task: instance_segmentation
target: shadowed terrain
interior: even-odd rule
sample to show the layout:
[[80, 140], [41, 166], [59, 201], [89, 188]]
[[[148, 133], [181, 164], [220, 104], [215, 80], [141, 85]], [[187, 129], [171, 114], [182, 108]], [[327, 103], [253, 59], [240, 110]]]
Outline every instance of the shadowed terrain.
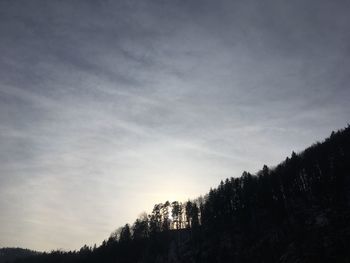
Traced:
[[0, 248], [0, 263], [11, 262], [12, 262], [16, 259], [41, 254], [38, 252], [27, 249], [17, 248]]

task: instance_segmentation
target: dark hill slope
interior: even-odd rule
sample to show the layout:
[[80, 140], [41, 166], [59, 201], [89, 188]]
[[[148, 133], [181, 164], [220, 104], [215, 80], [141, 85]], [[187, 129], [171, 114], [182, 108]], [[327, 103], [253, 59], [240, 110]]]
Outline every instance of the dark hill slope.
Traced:
[[13, 262], [15, 259], [22, 258], [34, 255], [38, 255], [39, 254], [38, 252], [26, 249], [18, 248], [0, 248], [0, 263], [11, 262]]
[[[126, 225], [113, 234], [97, 248], [84, 247], [78, 252], [63, 253], [57, 252], [41, 255], [17, 262], [184, 262], [286, 262], [350, 262], [350, 127], [334, 133], [322, 143], [317, 143], [300, 153], [292, 155], [272, 170], [266, 166], [254, 176], [245, 171], [240, 178], [228, 178], [215, 189], [211, 189], [206, 197], [183, 204], [178, 202], [157, 204], [151, 214], [138, 219], [132, 226]], [[172, 214], [172, 222], [169, 218], [169, 210]]]

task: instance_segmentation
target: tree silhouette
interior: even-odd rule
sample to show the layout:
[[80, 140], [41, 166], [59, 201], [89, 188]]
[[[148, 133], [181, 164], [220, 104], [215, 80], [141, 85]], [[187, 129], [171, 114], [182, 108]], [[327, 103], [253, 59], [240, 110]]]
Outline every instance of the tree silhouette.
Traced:
[[228, 178], [220, 183], [217, 188], [212, 188], [205, 197], [183, 203], [176, 201], [156, 204], [150, 215], [144, 214], [133, 223], [132, 228], [127, 224], [113, 232], [109, 238], [98, 247], [91, 248], [85, 245], [79, 251], [71, 252], [54, 251], [16, 260], [17, 263], [44, 262], [138, 262], [142, 263], [155, 262], [283, 262], [350, 262], [350, 126], [345, 129], [334, 133], [323, 142], [315, 144], [298, 154], [294, 152], [276, 167], [272, 168], [265, 165], [254, 175], [244, 171], [240, 178]]

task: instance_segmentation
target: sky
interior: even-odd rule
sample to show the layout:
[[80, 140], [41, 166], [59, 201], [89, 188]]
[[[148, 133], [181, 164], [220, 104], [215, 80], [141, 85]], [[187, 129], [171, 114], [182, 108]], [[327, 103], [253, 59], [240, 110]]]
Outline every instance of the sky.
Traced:
[[350, 114], [350, 29], [350, 2], [339, 0], [274, 0], [154, 0], [84, 1], [54, 0], [46, 1], [0, 0], [0, 247], [24, 247], [42, 251], [56, 249], [78, 249], [85, 244], [100, 244], [117, 227], [133, 222], [142, 211], [150, 212], [154, 204], [168, 200], [184, 201], [203, 195], [225, 178], [240, 176], [243, 171], [256, 172], [265, 164], [273, 166], [284, 160], [293, 151], [297, 152], [330, 135], [331, 131], [347, 126]]

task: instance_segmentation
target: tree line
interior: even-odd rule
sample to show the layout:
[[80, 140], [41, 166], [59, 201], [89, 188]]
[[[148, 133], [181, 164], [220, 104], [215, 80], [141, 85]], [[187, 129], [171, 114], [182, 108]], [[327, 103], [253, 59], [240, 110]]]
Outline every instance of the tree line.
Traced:
[[[100, 246], [89, 247], [85, 246], [78, 251], [70, 252], [57, 251], [32, 258], [33, 262], [297, 262], [350, 262], [350, 209], [350, 126], [337, 132], [332, 132], [331, 136], [321, 143], [316, 143], [299, 154], [294, 152], [276, 167], [263, 166], [255, 175], [245, 172], [238, 178], [227, 178], [203, 197], [185, 202], [173, 201], [156, 204], [150, 214], [143, 213], [132, 225], [127, 224], [113, 232]], [[31, 262], [29, 258], [20, 262]]]

